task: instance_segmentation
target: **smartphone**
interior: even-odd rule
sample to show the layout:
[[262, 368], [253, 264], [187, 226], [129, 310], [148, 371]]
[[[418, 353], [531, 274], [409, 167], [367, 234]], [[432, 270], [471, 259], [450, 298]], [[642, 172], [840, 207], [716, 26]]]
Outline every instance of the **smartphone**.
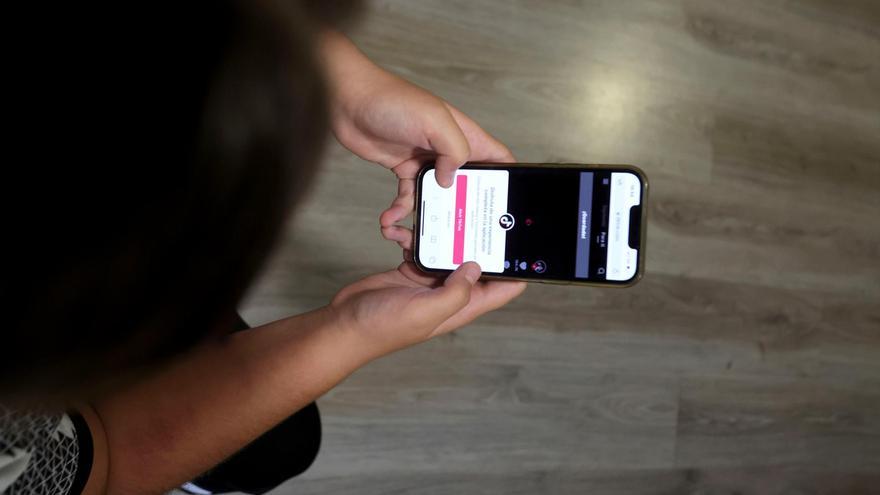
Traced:
[[413, 256], [415, 264], [423, 271], [437, 273], [450, 272], [464, 262], [475, 261], [480, 264], [484, 277], [565, 284], [626, 287], [640, 280], [644, 270], [647, 182], [644, 173], [636, 167], [628, 165], [542, 164], [509, 164], [467, 163], [458, 170], [451, 188], [442, 188], [437, 184], [433, 165], [423, 168], [417, 177]]

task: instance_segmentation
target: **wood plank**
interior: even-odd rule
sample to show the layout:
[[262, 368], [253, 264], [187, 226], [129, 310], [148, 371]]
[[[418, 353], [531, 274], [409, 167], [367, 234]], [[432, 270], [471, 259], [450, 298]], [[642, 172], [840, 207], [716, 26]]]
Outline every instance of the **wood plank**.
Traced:
[[880, 473], [880, 387], [836, 387], [809, 379], [765, 376], [761, 381], [736, 378], [690, 378], [682, 381], [679, 410], [676, 463], [686, 466], [727, 466], [760, 465], [770, 460], [775, 463], [804, 466], [821, 466], [825, 469], [841, 472]]
[[518, 470], [503, 474], [473, 472], [429, 474], [420, 473], [383, 475], [372, 474], [361, 477], [317, 477], [307, 474], [304, 478], [290, 481], [280, 490], [286, 493], [336, 495], [356, 493], [365, 495], [399, 493], [426, 495], [464, 494], [487, 495], [501, 494], [510, 495], [554, 494], [657, 495], [688, 493], [709, 494], [766, 494], [771, 493], [809, 495], [829, 494], [870, 495], [875, 494], [880, 478], [876, 473], [845, 474], [825, 469], [808, 469], [782, 465], [760, 468], [730, 468], [623, 471], [604, 470], [594, 471], [540, 471]]
[[[651, 178], [646, 278], [627, 291], [533, 285], [517, 302], [455, 333], [370, 364], [320, 400], [325, 423], [324, 450], [305, 477], [289, 482], [278, 493], [875, 493], [880, 480], [880, 132], [880, 3], [866, 0], [615, 2], [600, 1], [376, 0], [351, 36], [375, 61], [451, 101], [510, 146], [520, 160], [638, 164]], [[289, 226], [287, 237], [242, 309], [252, 324], [324, 305], [343, 284], [398, 264], [401, 252], [378, 235], [377, 216], [396, 192], [393, 176], [331, 144], [320, 181]]]

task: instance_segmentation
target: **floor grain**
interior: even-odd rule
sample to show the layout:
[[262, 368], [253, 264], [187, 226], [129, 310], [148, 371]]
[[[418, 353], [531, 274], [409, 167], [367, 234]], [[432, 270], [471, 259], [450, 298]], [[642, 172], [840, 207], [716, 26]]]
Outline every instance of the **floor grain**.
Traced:
[[[520, 160], [638, 164], [651, 178], [646, 278], [633, 289], [619, 290], [532, 286], [520, 300], [460, 331], [371, 364], [321, 399], [326, 439], [319, 459], [306, 475], [283, 486], [277, 493], [519, 494], [544, 493], [876, 493], [880, 484], [880, 76], [880, 4], [872, 1], [555, 1], [375, 0], [352, 37], [375, 61], [448, 99], [509, 145]], [[243, 311], [252, 324], [322, 305], [345, 283], [397, 264], [401, 253], [378, 236], [377, 217], [396, 191], [392, 175], [333, 146], [327, 153], [325, 172]]]

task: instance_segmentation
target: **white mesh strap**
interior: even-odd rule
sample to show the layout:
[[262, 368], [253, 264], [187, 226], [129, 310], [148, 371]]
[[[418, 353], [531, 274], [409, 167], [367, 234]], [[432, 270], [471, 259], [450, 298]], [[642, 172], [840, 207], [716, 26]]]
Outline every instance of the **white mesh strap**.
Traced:
[[14, 411], [0, 404], [0, 491], [9, 495], [22, 494], [68, 494], [74, 484], [79, 466], [80, 449], [76, 430], [67, 414], [45, 414]]

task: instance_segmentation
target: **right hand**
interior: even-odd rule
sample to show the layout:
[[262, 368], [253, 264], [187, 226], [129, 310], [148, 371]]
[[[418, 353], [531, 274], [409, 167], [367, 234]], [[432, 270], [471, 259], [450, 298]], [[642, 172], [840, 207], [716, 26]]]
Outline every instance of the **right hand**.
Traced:
[[414, 206], [415, 178], [424, 164], [434, 161], [438, 185], [452, 187], [457, 169], [467, 161], [494, 162], [515, 162], [509, 149], [483, 129], [472, 119], [446, 101], [374, 64], [345, 36], [333, 31], [323, 31], [321, 38], [320, 50], [331, 92], [331, 116], [333, 132], [339, 142], [362, 159], [374, 162], [394, 172], [398, 179], [397, 197], [380, 216], [381, 233], [386, 239], [398, 242], [404, 250], [411, 250], [412, 230], [397, 223], [411, 216]]
[[367, 277], [344, 288], [335, 296], [330, 305], [345, 331], [350, 332], [369, 360], [454, 330], [493, 310], [505, 305], [524, 291], [526, 283], [516, 281], [479, 281], [481, 270], [475, 262], [465, 263], [444, 279], [422, 273], [410, 262], [404, 262], [397, 269]]

